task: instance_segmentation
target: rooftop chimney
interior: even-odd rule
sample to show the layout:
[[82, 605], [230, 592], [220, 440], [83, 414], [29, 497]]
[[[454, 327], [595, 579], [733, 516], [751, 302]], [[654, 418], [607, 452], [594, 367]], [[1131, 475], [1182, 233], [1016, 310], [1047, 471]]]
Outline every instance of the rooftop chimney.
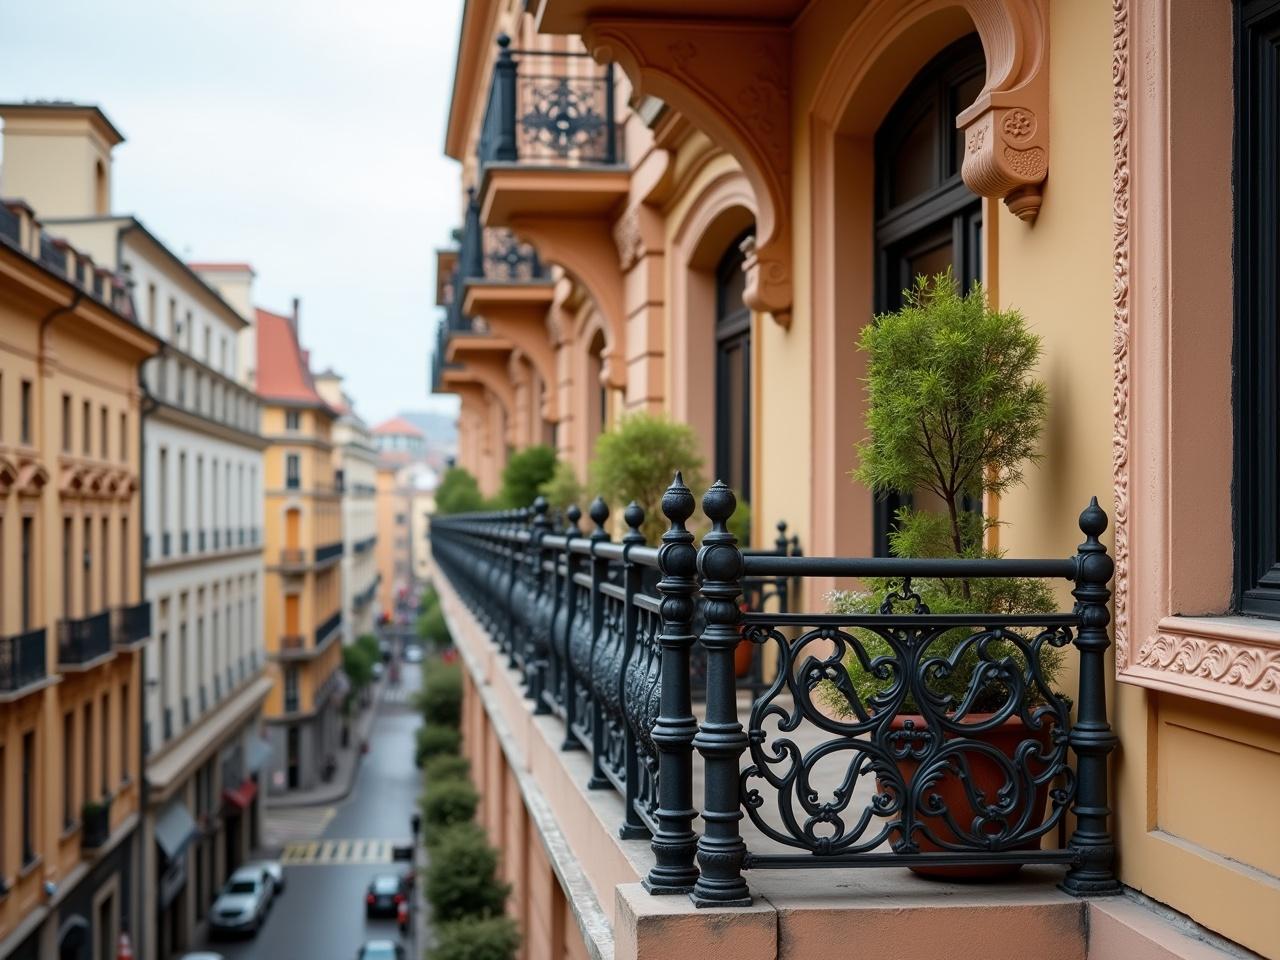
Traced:
[[294, 297], [292, 300], [291, 324], [296, 335], [298, 329], [300, 314], [300, 298]]

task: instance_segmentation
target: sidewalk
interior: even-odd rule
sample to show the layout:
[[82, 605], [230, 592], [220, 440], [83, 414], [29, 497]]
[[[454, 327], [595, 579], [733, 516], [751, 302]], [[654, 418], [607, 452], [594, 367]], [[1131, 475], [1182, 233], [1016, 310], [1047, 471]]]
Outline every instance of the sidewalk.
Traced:
[[387, 680], [383, 679], [369, 685], [370, 705], [353, 722], [348, 747], [339, 747], [335, 757], [336, 765], [335, 773], [329, 782], [307, 791], [294, 791], [284, 795], [266, 798], [267, 810], [328, 805], [342, 801], [349, 795], [354, 785], [363, 755], [360, 748], [361, 744], [368, 740], [373, 723], [381, 702], [383, 687]]

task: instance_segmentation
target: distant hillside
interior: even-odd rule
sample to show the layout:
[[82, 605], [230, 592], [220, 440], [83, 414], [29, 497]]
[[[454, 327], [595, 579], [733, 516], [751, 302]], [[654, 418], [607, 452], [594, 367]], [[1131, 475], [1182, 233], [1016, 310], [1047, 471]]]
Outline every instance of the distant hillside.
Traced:
[[456, 454], [457, 440], [456, 420], [445, 414], [422, 411], [402, 411], [399, 415], [410, 422], [424, 433], [429, 447], [449, 455]]

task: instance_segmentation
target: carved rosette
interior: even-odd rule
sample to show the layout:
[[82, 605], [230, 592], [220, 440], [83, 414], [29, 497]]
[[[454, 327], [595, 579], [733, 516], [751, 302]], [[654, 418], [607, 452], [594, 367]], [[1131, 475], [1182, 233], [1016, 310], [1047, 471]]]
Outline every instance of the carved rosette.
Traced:
[[1003, 199], [1010, 211], [1024, 221], [1033, 221], [1040, 210], [1042, 186], [1048, 171], [1048, 117], [1027, 106], [1001, 106], [990, 105], [962, 126], [965, 146], [962, 175], [967, 186], [981, 196]]

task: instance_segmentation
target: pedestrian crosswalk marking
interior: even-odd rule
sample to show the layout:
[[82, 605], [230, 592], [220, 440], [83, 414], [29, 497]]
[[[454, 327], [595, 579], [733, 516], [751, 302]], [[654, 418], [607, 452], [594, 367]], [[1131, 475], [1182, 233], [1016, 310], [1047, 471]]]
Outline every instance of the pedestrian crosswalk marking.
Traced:
[[333, 866], [389, 864], [393, 862], [394, 848], [399, 845], [407, 845], [408, 840], [362, 839], [337, 839], [331, 840], [289, 843], [285, 846], [281, 858], [281, 864], [289, 866]]

